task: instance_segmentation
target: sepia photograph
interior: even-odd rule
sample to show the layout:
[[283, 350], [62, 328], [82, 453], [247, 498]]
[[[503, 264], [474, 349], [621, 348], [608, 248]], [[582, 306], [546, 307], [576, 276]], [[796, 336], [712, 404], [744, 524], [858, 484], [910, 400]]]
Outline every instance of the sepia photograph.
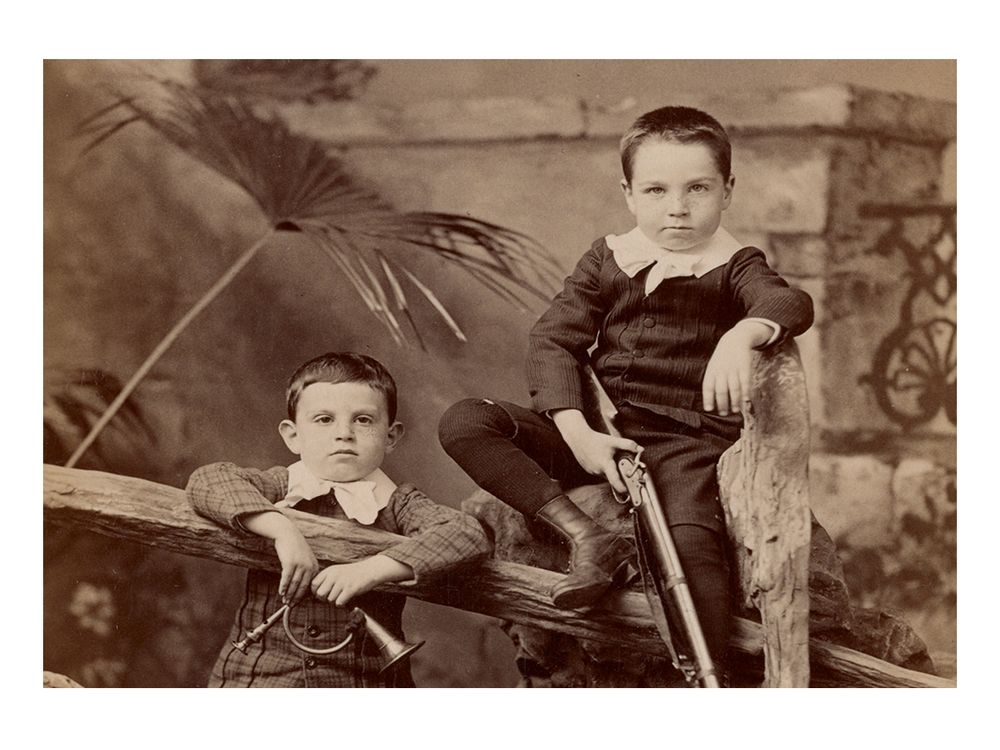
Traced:
[[956, 61], [952, 59], [637, 60], [633, 59], [45, 59], [44, 64], [43, 680], [46, 687], [797, 688], [957, 686]]

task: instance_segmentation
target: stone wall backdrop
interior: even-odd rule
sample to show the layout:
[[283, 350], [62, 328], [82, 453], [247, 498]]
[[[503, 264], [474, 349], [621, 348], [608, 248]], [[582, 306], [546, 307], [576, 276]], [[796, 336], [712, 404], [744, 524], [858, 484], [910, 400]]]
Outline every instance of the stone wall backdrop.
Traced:
[[[837, 542], [853, 594], [861, 604], [899, 612], [926, 641], [942, 675], [955, 675], [955, 310], [954, 103], [845, 85], [719, 94], [668, 90], [655, 99], [639, 96], [615, 106], [573, 97], [454, 98], [390, 104], [319, 96], [273, 104], [293, 129], [322, 139], [399, 209], [464, 214], [518, 230], [546, 246], [566, 273], [595, 237], [630, 227], [618, 184], [617, 138], [636, 115], [670, 101], [704, 108], [719, 118], [733, 136], [736, 191], [724, 223], [737, 238], [763, 248], [780, 272], [814, 296], [817, 324], [799, 340], [812, 402], [812, 509]], [[391, 475], [413, 481], [444, 503], [457, 506], [474, 488], [436, 445], [436, 419], [456, 399], [479, 394], [524, 402], [522, 365], [528, 329], [543, 306], [518, 312], [435, 257], [414, 260], [471, 339], [464, 345], [422, 310], [429, 352], [395, 346], [369, 315], [326, 257], [304, 240], [284, 235], [270, 244], [180, 339], [139, 388], [129, 418], [119, 420], [81, 464], [181, 486], [196, 466], [222, 459], [263, 467], [291, 461], [275, 429], [283, 414], [283, 383], [292, 366], [329, 349], [354, 349], [381, 358], [398, 377], [408, 437], [386, 466]], [[44, 340], [47, 398], [81, 392], [81, 368], [124, 382], [165, 332], [264, 229], [247, 196], [146, 129], [129, 127], [84, 156], [75, 127], [108, 100], [98, 85], [121, 82], [122, 64], [63, 61], [45, 65], [45, 155]], [[242, 591], [240, 570], [58, 529], [45, 529], [45, 668], [89, 685], [198, 685], [204, 682]], [[414, 678], [422, 685], [500, 686], [516, 684], [512, 646], [495, 621], [413, 601], [408, 607], [409, 635], [429, 642], [414, 658]], [[178, 63], [165, 67], [175, 77], [225, 80], [226, 68]], [[50, 438], [45, 460], [61, 464], [68, 447]]]

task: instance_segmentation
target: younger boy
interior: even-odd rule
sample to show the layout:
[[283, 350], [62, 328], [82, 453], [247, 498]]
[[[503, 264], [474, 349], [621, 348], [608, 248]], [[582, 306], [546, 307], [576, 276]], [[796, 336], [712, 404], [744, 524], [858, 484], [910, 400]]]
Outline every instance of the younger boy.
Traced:
[[[741, 405], [749, 393], [751, 352], [804, 332], [812, 324], [812, 302], [806, 293], [792, 288], [769, 267], [760, 249], [743, 246], [719, 225], [734, 189], [729, 138], [715, 118], [688, 107], [664, 107], [641, 116], [621, 140], [622, 191], [637, 226], [629, 232], [595, 240], [530, 334], [527, 372], [533, 410], [500, 401], [469, 399], [456, 404], [443, 416], [439, 434], [444, 448], [478, 485], [526, 515], [550, 525], [570, 543], [570, 574], [552, 589], [555, 605], [570, 608], [591, 606], [605, 593], [633, 552], [630, 543], [602, 528], [573, 504], [564, 491], [600, 477], [624, 492], [614, 459], [615, 451], [644, 449], [642, 456], [660, 496], [713, 660], [722, 674], [729, 626], [728, 560], [715, 468], [720, 455], [739, 437]], [[584, 417], [585, 397], [581, 366], [589, 363], [617, 408], [620, 439], [593, 430]]]
[[[410, 484], [396, 485], [379, 467], [399, 442], [404, 428], [396, 419], [396, 383], [379, 361], [354, 353], [328, 353], [302, 364], [291, 377], [287, 390], [288, 417], [278, 427], [286, 446], [301, 459], [290, 466], [261, 471], [218, 462], [195, 470], [189, 481], [186, 494], [195, 511], [215, 522], [274, 540], [282, 574], [249, 569], [245, 593], [229, 638], [236, 642], [285, 603], [298, 602], [291, 610], [290, 626], [298, 642], [323, 649], [345, 639], [349, 610], [356, 605], [400, 639], [404, 596], [371, 591], [380, 584], [393, 581], [421, 580], [489, 554], [490, 545], [478, 523], [466, 513], [436, 504]], [[282, 627], [273, 627], [244, 654], [226, 645], [212, 671], [209, 687], [413, 687], [407, 664], [398, 664], [380, 676], [381, 663], [376, 645], [366, 638], [331, 655], [311, 656], [293, 647]], [[410, 537], [378, 554], [352, 563], [320, 567], [308, 543], [281, 507], [369, 525]]]

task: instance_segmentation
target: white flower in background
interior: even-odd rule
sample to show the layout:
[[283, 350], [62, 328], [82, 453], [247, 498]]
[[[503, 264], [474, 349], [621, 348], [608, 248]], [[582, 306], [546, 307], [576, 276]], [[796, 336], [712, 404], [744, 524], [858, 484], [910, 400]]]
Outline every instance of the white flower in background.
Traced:
[[69, 606], [69, 610], [82, 628], [90, 630], [102, 637], [110, 635], [112, 628], [112, 621], [116, 613], [112, 593], [108, 588], [96, 586], [88, 582], [80, 582], [74, 590]]

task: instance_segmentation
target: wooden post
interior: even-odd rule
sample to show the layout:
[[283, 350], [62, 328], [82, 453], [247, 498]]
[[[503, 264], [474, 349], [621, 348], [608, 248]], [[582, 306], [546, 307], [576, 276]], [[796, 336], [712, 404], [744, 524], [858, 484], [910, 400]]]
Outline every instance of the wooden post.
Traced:
[[809, 583], [810, 519], [808, 473], [809, 449], [809, 410], [804, 375], [794, 341], [790, 340], [775, 350], [755, 355], [750, 408], [744, 410], [744, 427], [740, 440], [721, 456], [719, 464], [720, 497], [726, 514], [727, 527], [737, 566], [740, 590], [746, 605], [758, 608], [763, 627], [766, 687], [807, 687], [810, 683], [809, 654]]

